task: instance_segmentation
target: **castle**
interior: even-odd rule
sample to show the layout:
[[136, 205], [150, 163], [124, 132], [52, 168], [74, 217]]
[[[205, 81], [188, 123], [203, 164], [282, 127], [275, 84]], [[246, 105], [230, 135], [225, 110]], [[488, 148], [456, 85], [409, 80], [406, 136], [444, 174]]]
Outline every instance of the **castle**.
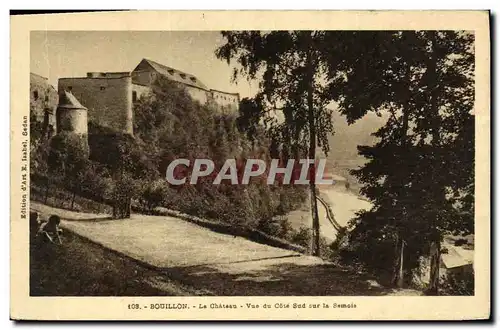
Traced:
[[[227, 112], [237, 112], [239, 107], [239, 94], [226, 92], [210, 89], [196, 77], [147, 59], [143, 59], [132, 72], [89, 72], [86, 77], [60, 78], [58, 82], [58, 91], [59, 97], [63, 96], [67, 101], [69, 92], [86, 109], [88, 120], [94, 121], [100, 125], [133, 135], [133, 122], [134, 118], [133, 105], [143, 95], [149, 92], [152, 84], [158, 76], [162, 76], [183, 86], [192, 99], [204, 105], [212, 102], [221, 110]], [[77, 119], [72, 119], [70, 122], [79, 127], [81, 125], [76, 123]], [[80, 114], [77, 118], [84, 118]], [[71, 129], [69, 126], [62, 129]]]
[[49, 84], [48, 79], [39, 75], [30, 72], [30, 116], [36, 117], [36, 120], [43, 123], [43, 130], [49, 137], [55, 132], [56, 126], [56, 120], [55, 115], [58, 102], [58, 94], [55, 88]]

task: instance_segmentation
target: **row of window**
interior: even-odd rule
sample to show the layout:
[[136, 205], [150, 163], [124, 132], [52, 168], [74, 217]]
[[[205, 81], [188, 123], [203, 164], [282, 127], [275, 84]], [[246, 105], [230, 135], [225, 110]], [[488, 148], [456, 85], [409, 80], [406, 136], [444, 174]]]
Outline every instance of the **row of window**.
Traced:
[[237, 101], [235, 100], [237, 99], [233, 98], [219, 95], [215, 95], [215, 98], [218, 99], [229, 100], [233, 102], [233, 103]]
[[[137, 93], [138, 92], [134, 91], [132, 93], [132, 98], [134, 102], [137, 101]], [[100, 86], [100, 90], [103, 91], [107, 88], [104, 86]], [[68, 86], [67, 88], [70, 92], [72, 90], [72, 86]]]
[[[134, 101], [138, 100], [137, 99], [137, 92], [135, 91], [134, 90], [132, 94], [133, 100]], [[38, 99], [38, 91], [34, 91], [34, 96], [35, 100]], [[72, 86], [68, 86], [67, 85], [66, 90], [71, 91], [72, 91]], [[100, 90], [103, 91], [107, 88], [104, 86], [100, 86]], [[48, 100], [48, 96], [46, 96], [46, 100]]]
[[[34, 90], [33, 93], [33, 97], [36, 102], [39, 98], [39, 94], [37, 90]], [[46, 103], [47, 102], [49, 101], [49, 96], [47, 95], [46, 94], [44, 99]]]
[[[167, 69], [168, 73], [173, 76], [175, 73], [176, 72], [172, 69]], [[187, 75], [183, 73], [179, 73], [179, 75], [182, 79], [186, 79]], [[194, 77], [189, 77], [192, 82], [195, 83], [197, 82], [197, 79]], [[156, 72], [151, 72], [150, 75], [153, 79], [156, 77]]]
[[[72, 90], [72, 86], [68, 86], [65, 88], [66, 90], [71, 92]], [[104, 86], [100, 86], [100, 90], [103, 91], [107, 88]]]
[[[233, 102], [234, 104], [236, 101], [236, 99], [229, 97], [219, 95], [215, 95], [215, 98], [220, 99], [229, 100]], [[133, 102], [136, 102], [138, 98], [137, 96], [137, 92], [133, 90], [132, 94], [132, 98]], [[38, 98], [38, 91], [35, 90], [34, 93], [34, 97], [36, 101]], [[72, 91], [72, 86], [68, 86], [67, 85], [66, 90], [71, 91]], [[100, 86], [100, 90], [103, 91], [107, 88], [104, 86]], [[48, 101], [48, 96], [46, 96], [46, 101]]]

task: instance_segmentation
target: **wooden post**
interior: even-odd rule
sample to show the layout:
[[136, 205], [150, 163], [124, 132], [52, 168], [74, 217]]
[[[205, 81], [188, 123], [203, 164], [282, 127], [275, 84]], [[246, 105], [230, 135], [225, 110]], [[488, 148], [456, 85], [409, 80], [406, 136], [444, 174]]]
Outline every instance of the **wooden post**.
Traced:
[[399, 270], [399, 277], [397, 282], [397, 286], [400, 288], [402, 288], [404, 283], [404, 269], [403, 265], [404, 261], [404, 250], [405, 242], [403, 239], [401, 242], [400, 265]]

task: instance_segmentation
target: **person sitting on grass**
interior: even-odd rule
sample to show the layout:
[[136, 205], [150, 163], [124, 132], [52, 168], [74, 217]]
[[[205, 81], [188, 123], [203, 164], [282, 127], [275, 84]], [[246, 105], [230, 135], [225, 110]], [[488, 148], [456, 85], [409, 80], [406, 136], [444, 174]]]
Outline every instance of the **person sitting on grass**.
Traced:
[[51, 215], [46, 223], [41, 226], [39, 231], [39, 235], [41, 235], [43, 239], [47, 239], [52, 243], [60, 245], [62, 242], [60, 235], [62, 231], [59, 227], [61, 221], [59, 216], [55, 215]]

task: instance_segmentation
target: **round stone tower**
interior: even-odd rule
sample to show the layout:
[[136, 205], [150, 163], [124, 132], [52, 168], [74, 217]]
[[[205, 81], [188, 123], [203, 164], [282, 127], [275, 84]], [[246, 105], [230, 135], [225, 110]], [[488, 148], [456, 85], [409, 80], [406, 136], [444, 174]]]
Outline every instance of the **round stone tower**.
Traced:
[[56, 120], [57, 134], [63, 131], [70, 132], [81, 135], [88, 135], [87, 112], [87, 108], [81, 105], [80, 103], [71, 92], [63, 91], [59, 97], [59, 103], [56, 112]]

